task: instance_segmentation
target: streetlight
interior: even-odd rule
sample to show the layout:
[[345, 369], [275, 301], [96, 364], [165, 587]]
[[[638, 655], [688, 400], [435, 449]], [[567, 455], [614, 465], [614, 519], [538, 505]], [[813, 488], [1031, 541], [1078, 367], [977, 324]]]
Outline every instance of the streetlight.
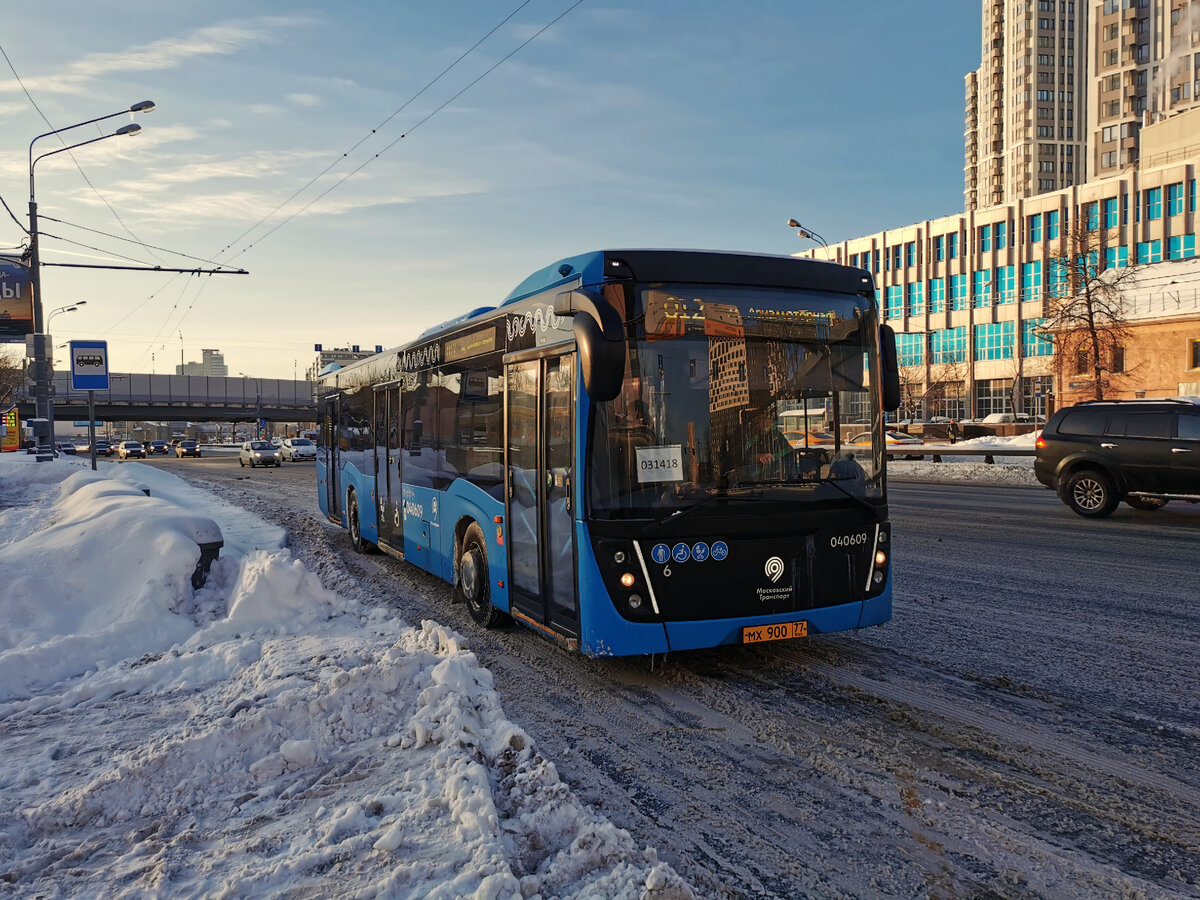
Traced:
[[[31, 142], [29, 148], [29, 194], [30, 276], [34, 308], [34, 324], [33, 347], [36, 417], [48, 421], [48, 439], [53, 442], [53, 410], [50, 400], [51, 374], [49, 370], [47, 347], [49, 341], [45, 333], [41, 287], [37, 213], [34, 176], [36, 163], [41, 159], [116, 136], [134, 135], [141, 130], [140, 125], [128, 124], [111, 133], [63, 147], [34, 157], [34, 146], [38, 140], [80, 127], [129, 113], [148, 112], [155, 108], [153, 101], [144, 100], [118, 112], [95, 118], [38, 135]], [[41, 447], [41, 434], [38, 438]]]
[[86, 305], [87, 301], [78, 301], [77, 303], [55, 309], [47, 316], [45, 326], [48, 333], [50, 324], [55, 316], [61, 313], [67, 313], [75, 311], [82, 305]]
[[813, 240], [820, 243], [823, 247], [828, 248], [827, 242], [820, 236], [810, 229], [803, 226], [794, 218], [790, 218], [787, 223], [789, 227], [797, 228], [799, 237]]
[[[256, 378], [256, 402], [255, 425], [255, 437], [261, 437], [261, 425], [262, 421], [261, 410], [261, 378]], [[249, 377], [243, 372], [237, 373], [243, 378], [244, 382]], [[243, 388], [243, 399], [245, 399], [245, 391]]]

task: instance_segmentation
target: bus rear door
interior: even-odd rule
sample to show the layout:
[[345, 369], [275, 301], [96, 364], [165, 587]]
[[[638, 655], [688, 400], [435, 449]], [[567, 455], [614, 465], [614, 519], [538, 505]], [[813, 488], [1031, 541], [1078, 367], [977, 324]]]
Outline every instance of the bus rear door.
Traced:
[[547, 356], [543, 350], [513, 355], [516, 359], [507, 366], [506, 416], [507, 430], [507, 527], [512, 612], [514, 617], [566, 639], [579, 638], [573, 496], [575, 399], [575, 352]]

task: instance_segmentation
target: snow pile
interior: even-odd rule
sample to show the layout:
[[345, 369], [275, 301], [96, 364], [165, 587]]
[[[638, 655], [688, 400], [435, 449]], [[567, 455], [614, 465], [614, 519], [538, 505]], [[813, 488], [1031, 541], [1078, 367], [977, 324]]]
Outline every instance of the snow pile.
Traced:
[[[577, 799], [522, 729], [506, 718], [491, 677], [459, 635], [431, 621], [414, 628], [377, 609], [369, 614], [329, 591], [283, 545], [287, 536], [243, 510], [228, 506], [161, 470], [138, 464], [111, 467], [108, 479], [67, 460], [39, 464], [13, 456], [0, 458], [0, 495], [11, 508], [0, 509], [0, 614], [9, 626], [0, 640], [0, 843], [0, 884], [19, 895], [210, 896], [322, 895], [444, 897], [692, 897], [692, 891], [667, 864]], [[190, 587], [200, 538], [216, 527], [226, 543], [203, 589]]]
[[[934, 462], [930, 459], [917, 460], [889, 459], [887, 465], [889, 476], [898, 480], [929, 481], [966, 481], [1016, 485], [1040, 486], [1033, 474], [1033, 456], [1004, 456], [1005, 447], [1032, 451], [1038, 432], [1010, 437], [990, 437], [959, 441], [952, 447], [977, 449], [981, 456], [959, 456], [943, 455], [940, 462]], [[984, 453], [992, 453], [993, 463], [985, 463]], [[924, 447], [925, 452], [931, 452], [931, 447]]]

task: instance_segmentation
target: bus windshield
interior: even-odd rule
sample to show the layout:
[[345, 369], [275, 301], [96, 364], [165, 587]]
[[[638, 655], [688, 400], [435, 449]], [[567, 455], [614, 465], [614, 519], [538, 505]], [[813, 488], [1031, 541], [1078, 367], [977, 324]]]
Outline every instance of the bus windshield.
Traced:
[[847, 443], [850, 436], [875, 433], [879, 420], [877, 321], [870, 299], [844, 294], [720, 285], [652, 284], [637, 288], [622, 393], [613, 401], [597, 404], [590, 447], [589, 516], [598, 519], [670, 516], [717, 498], [750, 503], [766, 498], [796, 503], [882, 499], [882, 449], [877, 442]]

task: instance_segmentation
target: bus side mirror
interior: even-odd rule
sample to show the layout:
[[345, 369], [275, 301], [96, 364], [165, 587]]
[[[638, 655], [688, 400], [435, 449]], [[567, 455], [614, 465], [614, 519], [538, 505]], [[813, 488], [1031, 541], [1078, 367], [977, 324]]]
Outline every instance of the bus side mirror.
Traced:
[[616, 310], [599, 295], [590, 291], [577, 289], [557, 294], [554, 306], [555, 315], [573, 317], [573, 325], [585, 389], [592, 400], [603, 401], [614, 399], [619, 394], [625, 367], [625, 345], [622, 321]]
[[884, 411], [896, 411], [901, 404], [901, 394], [898, 364], [898, 357], [894, 330], [889, 325], [881, 325], [880, 330], [880, 360], [882, 391], [882, 403]]

